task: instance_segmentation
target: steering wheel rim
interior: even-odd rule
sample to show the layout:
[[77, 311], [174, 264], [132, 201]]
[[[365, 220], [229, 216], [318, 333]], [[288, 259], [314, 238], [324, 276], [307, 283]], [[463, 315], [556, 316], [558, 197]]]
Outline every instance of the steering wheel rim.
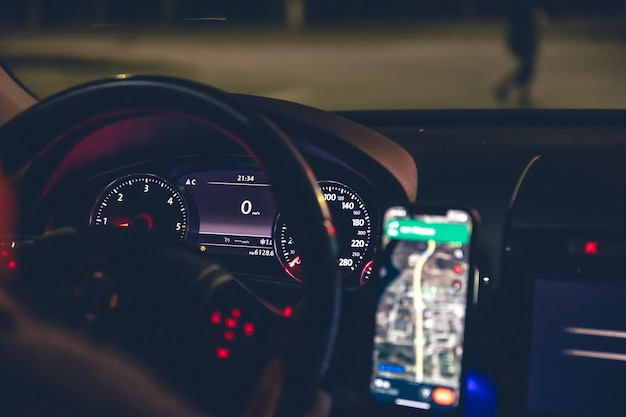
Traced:
[[[291, 350], [286, 350], [283, 356], [285, 371], [293, 403], [302, 403], [302, 395], [313, 390], [322, 381], [331, 358], [340, 310], [340, 284], [336, 263], [336, 244], [331, 217], [311, 169], [289, 139], [270, 122], [252, 110], [245, 107], [230, 95], [214, 88], [175, 78], [142, 76], [123, 79], [103, 80], [79, 86], [45, 100], [14, 119], [0, 129], [0, 142], [13, 138], [45, 136], [50, 142], [26, 167], [22, 177], [20, 202], [28, 207], [33, 207], [55, 169], [67, 154], [83, 137], [68, 132], [96, 116], [123, 110], [157, 108], [184, 113], [219, 126], [221, 131], [241, 146], [265, 172], [271, 184], [277, 208], [288, 220], [295, 237], [300, 243], [300, 251], [304, 259], [317, 259], [302, 269], [304, 297], [299, 315], [295, 319]], [[290, 409], [290, 398], [281, 398], [281, 407]], [[8, 167], [8, 172], [17, 172], [18, 165]]]

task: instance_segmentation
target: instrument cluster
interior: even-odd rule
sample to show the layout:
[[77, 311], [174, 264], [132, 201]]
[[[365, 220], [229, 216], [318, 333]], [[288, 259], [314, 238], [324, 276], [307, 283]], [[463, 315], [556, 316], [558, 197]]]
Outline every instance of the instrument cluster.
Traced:
[[[301, 259], [297, 242], [290, 231], [289, 225], [276, 209], [269, 182], [259, 169], [240, 169], [221, 169], [192, 171], [166, 178], [151, 172], [132, 173], [119, 177], [108, 184], [100, 194], [92, 208], [89, 224], [94, 227], [121, 227], [153, 232], [189, 243], [208, 256], [233, 259], [235, 265], [262, 265], [264, 261], [282, 266], [282, 276], [300, 282], [300, 267], [307, 260]], [[371, 203], [363, 197], [361, 192], [335, 179], [319, 180], [319, 185], [332, 216], [337, 235], [339, 250], [337, 265], [347, 286], [354, 287], [366, 284], [369, 275], [377, 241], [377, 210], [371, 208]]]

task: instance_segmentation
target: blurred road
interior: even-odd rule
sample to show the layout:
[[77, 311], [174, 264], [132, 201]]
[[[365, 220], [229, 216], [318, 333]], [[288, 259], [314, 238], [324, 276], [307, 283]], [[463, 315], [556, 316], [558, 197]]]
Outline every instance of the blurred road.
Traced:
[[[515, 65], [504, 45], [502, 24], [490, 23], [486, 25], [445, 26], [441, 29], [417, 30], [406, 28], [384, 31], [337, 29], [318, 30], [294, 36], [279, 31], [251, 30], [225, 32], [192, 30], [168, 32], [102, 32], [4, 33], [0, 40], [0, 57], [7, 62], [23, 83], [39, 96], [45, 96], [78, 83], [119, 73], [172, 75], [197, 80], [229, 91], [256, 94], [290, 100], [326, 109], [461, 108], [490, 108], [504, 106], [493, 98], [494, 84]], [[626, 40], [613, 37], [570, 36], [553, 31], [546, 34], [541, 50], [533, 93], [533, 106], [551, 108], [626, 108]], [[504, 107], [515, 107], [513, 100]]]

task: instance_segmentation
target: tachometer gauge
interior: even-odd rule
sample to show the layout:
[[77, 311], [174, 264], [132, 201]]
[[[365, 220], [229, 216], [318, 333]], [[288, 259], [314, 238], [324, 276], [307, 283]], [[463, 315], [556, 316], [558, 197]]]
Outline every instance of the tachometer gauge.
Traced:
[[[341, 272], [342, 277], [346, 277], [361, 266], [367, 254], [372, 238], [371, 218], [363, 200], [358, 194], [344, 184], [333, 181], [320, 181], [319, 185], [330, 211], [336, 231], [339, 250], [338, 266]], [[300, 280], [300, 272], [301, 262], [307, 262], [301, 259], [297, 247], [297, 243], [289, 231], [288, 225], [283, 222], [279, 216], [276, 222], [274, 234], [274, 244], [277, 255], [284, 269], [296, 280]]]
[[90, 224], [94, 226], [109, 226], [131, 228], [150, 231], [182, 240], [186, 234], [188, 226], [188, 217], [186, 205], [180, 192], [164, 179], [152, 174], [134, 174], [119, 179], [108, 185], [97, 201], [91, 215]]

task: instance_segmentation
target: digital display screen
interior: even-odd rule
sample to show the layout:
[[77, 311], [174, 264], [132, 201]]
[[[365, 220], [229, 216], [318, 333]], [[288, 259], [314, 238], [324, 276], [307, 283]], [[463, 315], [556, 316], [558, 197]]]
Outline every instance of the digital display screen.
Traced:
[[530, 412], [546, 415], [581, 417], [625, 415], [624, 391], [626, 383], [626, 285], [572, 282], [541, 278], [536, 280], [534, 289], [532, 326], [528, 388], [528, 408]]
[[471, 216], [464, 211], [450, 210], [445, 215], [426, 215], [414, 214], [401, 207], [393, 207], [385, 213], [383, 241], [384, 256], [380, 268], [381, 292], [375, 320], [376, 327], [374, 341], [373, 370], [370, 388], [375, 399], [402, 406], [428, 410], [451, 410], [458, 406], [461, 385], [463, 344], [469, 280], [469, 246], [473, 226]]
[[199, 246], [202, 251], [216, 253], [273, 257], [272, 230], [276, 212], [276, 208], [270, 186], [262, 172], [254, 170], [218, 170], [207, 172], [189, 174], [180, 178], [179, 183], [191, 196], [197, 207], [199, 218]]

